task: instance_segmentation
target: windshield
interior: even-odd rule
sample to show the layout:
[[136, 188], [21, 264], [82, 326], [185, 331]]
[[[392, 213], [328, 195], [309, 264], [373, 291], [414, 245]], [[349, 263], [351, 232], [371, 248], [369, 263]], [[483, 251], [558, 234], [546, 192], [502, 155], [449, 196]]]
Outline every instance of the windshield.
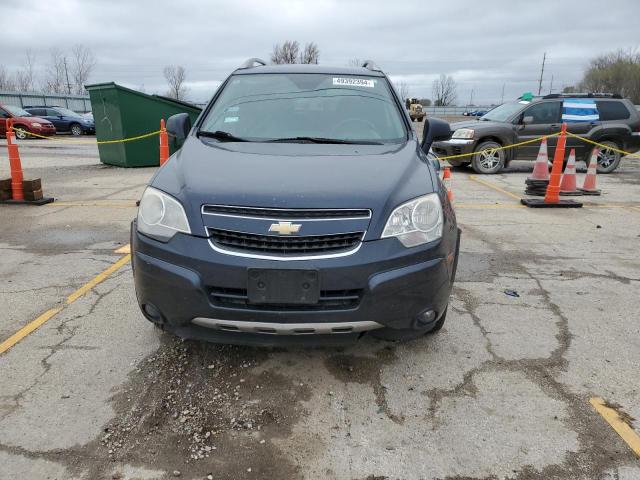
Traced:
[[16, 116], [25, 117], [31, 116], [32, 115], [25, 110], [19, 107], [11, 105], [6, 105], [3, 107], [7, 110], [12, 114]]
[[231, 77], [203, 122], [200, 130], [211, 132], [221, 131], [249, 141], [270, 141], [282, 139], [295, 141], [297, 137], [328, 139], [353, 143], [398, 143], [406, 139], [406, 132], [403, 121], [386, 79], [381, 77], [287, 73], [283, 74], [262, 74], [238, 75]]
[[58, 107], [56, 107], [56, 111], [65, 116], [71, 116], [76, 117], [80, 116], [79, 114], [73, 111], [66, 108]]
[[481, 120], [489, 121], [506, 122], [510, 118], [516, 113], [523, 109], [529, 102], [515, 102], [513, 103], [506, 103], [496, 107], [482, 116]]

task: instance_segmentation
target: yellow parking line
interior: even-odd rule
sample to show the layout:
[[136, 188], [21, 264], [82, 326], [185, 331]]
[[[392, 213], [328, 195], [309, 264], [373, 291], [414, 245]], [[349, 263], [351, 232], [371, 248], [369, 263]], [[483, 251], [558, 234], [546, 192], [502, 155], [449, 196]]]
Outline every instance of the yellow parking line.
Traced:
[[463, 204], [455, 203], [454, 205], [455, 209], [516, 209], [527, 208], [526, 206], [518, 204]]
[[135, 201], [127, 202], [98, 202], [100, 201], [92, 202], [71, 202], [58, 201], [46, 205], [50, 207], [64, 206], [65, 207], [97, 207], [120, 208], [137, 208]]
[[589, 400], [591, 404], [595, 409], [610, 425], [627, 444], [636, 455], [640, 457], [640, 436], [631, 428], [629, 424], [622, 419], [618, 411], [610, 406], [600, 397], [594, 397]]
[[127, 254], [114, 264], [88, 282], [73, 293], [68, 296], [65, 303], [68, 305], [74, 302], [79, 298], [84, 295], [90, 290], [121, 268], [121, 267], [130, 262], [131, 255]]
[[479, 179], [474, 175], [469, 175], [468, 178], [473, 181], [488, 187], [499, 192], [509, 196], [515, 199], [520, 200], [521, 197], [515, 194], [493, 184]]
[[63, 310], [66, 306], [71, 304], [90, 290], [105, 280], [119, 269], [130, 261], [131, 255], [127, 254], [115, 263], [74, 292], [68, 296], [63, 306], [55, 307], [48, 310], [26, 325], [0, 344], [0, 355], [8, 350], [45, 323]]
[[4, 341], [0, 345], [0, 355], [19, 342], [25, 337], [38, 328], [58, 313], [63, 310], [64, 307], [55, 307], [45, 312]]
[[131, 252], [130, 244], [127, 244], [115, 250], [114, 253], [121, 254], [130, 254]]

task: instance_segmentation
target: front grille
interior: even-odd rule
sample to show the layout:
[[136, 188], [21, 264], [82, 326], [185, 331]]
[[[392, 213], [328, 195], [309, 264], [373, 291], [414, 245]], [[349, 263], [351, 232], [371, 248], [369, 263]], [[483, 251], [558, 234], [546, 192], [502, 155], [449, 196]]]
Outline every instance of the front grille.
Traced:
[[279, 219], [304, 219], [327, 218], [368, 218], [371, 212], [367, 209], [286, 209], [264, 208], [245, 207], [235, 206], [227, 206], [205, 205], [202, 209], [202, 213], [211, 215], [216, 214], [230, 215], [244, 217], [276, 218]]
[[212, 287], [209, 291], [212, 299], [215, 305], [221, 307], [245, 309], [268, 311], [298, 311], [321, 310], [343, 310], [354, 309], [359, 305], [362, 294], [362, 289], [340, 290], [322, 290], [317, 304], [310, 305], [262, 304], [252, 304], [248, 302], [248, 298], [247, 289], [237, 288]]
[[299, 236], [281, 236], [246, 233], [213, 228], [209, 228], [208, 231], [212, 241], [218, 246], [236, 250], [284, 256], [290, 256], [320, 254], [328, 252], [332, 253], [351, 250], [359, 245], [364, 232], [357, 232], [321, 235]]

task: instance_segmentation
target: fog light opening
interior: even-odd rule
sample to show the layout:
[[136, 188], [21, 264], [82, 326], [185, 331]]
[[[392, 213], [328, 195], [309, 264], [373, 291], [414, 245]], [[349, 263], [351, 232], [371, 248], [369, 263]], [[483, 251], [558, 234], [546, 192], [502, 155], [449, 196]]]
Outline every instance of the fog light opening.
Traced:
[[414, 323], [416, 329], [421, 329], [428, 326], [433, 323], [436, 319], [436, 312], [433, 310], [425, 310], [418, 315]]
[[143, 306], [143, 310], [148, 319], [153, 322], [157, 324], [163, 324], [165, 323], [161, 313], [153, 304], [148, 303]]

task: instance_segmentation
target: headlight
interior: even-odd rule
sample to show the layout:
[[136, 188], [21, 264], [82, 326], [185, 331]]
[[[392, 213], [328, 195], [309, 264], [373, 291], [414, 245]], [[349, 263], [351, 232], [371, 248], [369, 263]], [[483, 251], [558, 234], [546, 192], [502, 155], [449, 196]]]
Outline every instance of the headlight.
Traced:
[[174, 198], [152, 187], [148, 187], [145, 191], [140, 202], [137, 219], [137, 230], [141, 233], [161, 241], [166, 242], [170, 240], [177, 232], [191, 233], [187, 218], [184, 210], [181, 204]]
[[442, 237], [443, 221], [442, 207], [438, 195], [435, 193], [422, 196], [401, 205], [394, 210], [390, 216], [383, 231], [382, 238], [393, 237], [397, 237], [405, 247], [411, 247], [433, 241]]
[[473, 129], [461, 128], [462, 129], [458, 129], [453, 133], [451, 138], [468, 139], [472, 139], [475, 133]]
[[31, 125], [38, 128], [42, 127], [42, 124], [38, 122], [33, 122]]

